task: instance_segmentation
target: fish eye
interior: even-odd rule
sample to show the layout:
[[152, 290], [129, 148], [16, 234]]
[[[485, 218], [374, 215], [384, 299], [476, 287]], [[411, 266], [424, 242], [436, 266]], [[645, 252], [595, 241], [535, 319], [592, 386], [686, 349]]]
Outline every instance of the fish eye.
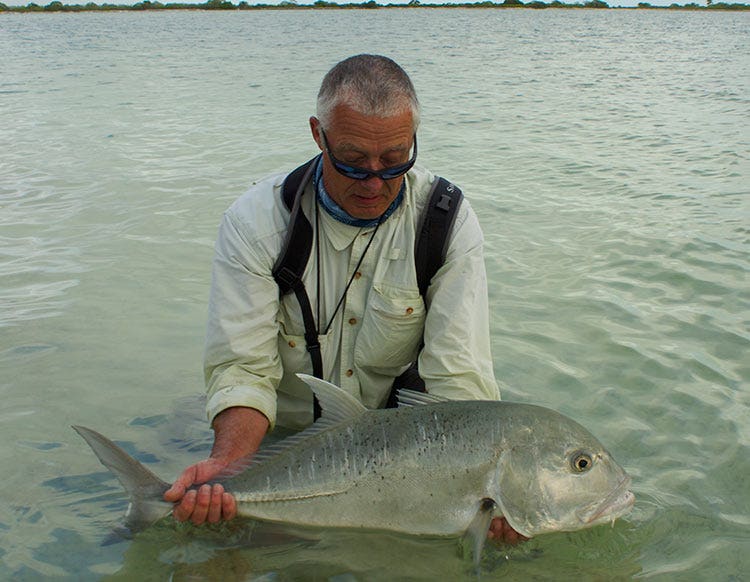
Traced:
[[593, 466], [593, 461], [592, 456], [584, 452], [580, 451], [575, 453], [571, 457], [571, 466], [575, 472], [582, 473], [587, 471]]

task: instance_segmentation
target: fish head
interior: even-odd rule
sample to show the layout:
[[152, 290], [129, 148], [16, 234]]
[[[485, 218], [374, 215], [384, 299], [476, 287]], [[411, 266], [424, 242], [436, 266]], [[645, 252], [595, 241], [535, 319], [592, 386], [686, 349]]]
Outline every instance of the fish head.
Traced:
[[598, 440], [582, 426], [565, 416], [548, 409], [532, 407], [544, 412], [526, 420], [501, 454], [498, 466], [496, 500], [505, 518], [516, 531], [528, 537], [552, 531], [574, 531], [616, 519], [630, 510], [634, 502], [634, 496], [629, 490], [630, 478]]

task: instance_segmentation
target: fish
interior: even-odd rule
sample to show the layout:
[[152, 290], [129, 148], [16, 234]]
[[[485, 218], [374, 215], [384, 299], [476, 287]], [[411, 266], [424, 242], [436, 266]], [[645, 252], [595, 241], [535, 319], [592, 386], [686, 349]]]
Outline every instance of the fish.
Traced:
[[[326, 528], [352, 528], [398, 532], [413, 535], [465, 538], [472, 546], [475, 562], [479, 559], [493, 517], [504, 517], [513, 529], [529, 538], [549, 532], [572, 531], [611, 522], [629, 512], [635, 501], [629, 476], [597, 439], [576, 421], [550, 408], [519, 402], [476, 400], [450, 400], [433, 395], [405, 390], [399, 392], [399, 408], [370, 410], [343, 389], [310, 375], [297, 375], [310, 386], [321, 404], [322, 415], [312, 426], [277, 443], [263, 447], [250, 458], [234, 464], [218, 480], [235, 497], [239, 514], [256, 520]], [[173, 507], [161, 497], [170, 486], [102, 434], [81, 426], [73, 426], [102, 462], [118, 479], [130, 497], [124, 524], [134, 532], [168, 515]]]

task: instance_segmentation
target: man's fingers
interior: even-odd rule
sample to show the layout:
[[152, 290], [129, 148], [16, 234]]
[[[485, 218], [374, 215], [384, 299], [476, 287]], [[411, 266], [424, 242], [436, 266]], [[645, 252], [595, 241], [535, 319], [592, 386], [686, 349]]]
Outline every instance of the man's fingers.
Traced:
[[198, 489], [197, 493], [195, 506], [192, 514], [190, 520], [193, 524], [200, 525], [204, 523], [208, 514], [211, 498], [211, 486], [207, 485], [203, 485]]
[[223, 486], [218, 484], [211, 487], [210, 504], [208, 509], [207, 520], [210, 523], [216, 523], [221, 520], [222, 512], [222, 503], [224, 491]]
[[169, 502], [177, 502], [184, 496], [187, 489], [195, 482], [196, 472], [196, 466], [194, 465], [187, 468], [175, 481], [170, 488], [164, 494], [163, 498]]
[[514, 545], [522, 541], [526, 541], [530, 539], [517, 532], [511, 527], [505, 519], [506, 518], [494, 518], [491, 523], [488, 533], [488, 538], [509, 544]]
[[236, 516], [237, 512], [236, 505], [236, 501], [234, 497], [230, 494], [225, 492], [222, 498], [222, 516], [224, 520], [231, 520]]
[[225, 465], [209, 459], [187, 468], [164, 494], [164, 499], [175, 504], [173, 511], [173, 515], [176, 520], [183, 522], [188, 520], [197, 526], [206, 522], [215, 523], [223, 519], [228, 520], [236, 516], [236, 502], [233, 496], [225, 492], [223, 486], [219, 484], [211, 485], [205, 484], [197, 489], [193, 487], [211, 478]]
[[182, 497], [182, 501], [173, 508], [173, 517], [178, 521], [183, 522], [190, 518], [195, 506], [197, 494], [197, 490], [190, 490]]
[[174, 482], [170, 488], [164, 493], [163, 497], [165, 501], [172, 502], [176, 502], [180, 500], [185, 494], [186, 490], [189, 485], [186, 485], [179, 480]]
[[165, 501], [173, 503], [177, 501], [183, 496], [184, 492], [184, 488], [180, 487], [177, 483], [174, 483], [171, 488], [164, 493], [163, 498]]

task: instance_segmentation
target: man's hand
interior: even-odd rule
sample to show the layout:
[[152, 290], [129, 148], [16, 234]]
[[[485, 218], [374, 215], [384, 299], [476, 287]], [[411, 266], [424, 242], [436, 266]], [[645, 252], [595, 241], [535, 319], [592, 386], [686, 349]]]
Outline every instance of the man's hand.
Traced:
[[190, 489], [191, 485], [205, 483], [221, 472], [226, 468], [226, 463], [210, 458], [187, 468], [164, 495], [165, 500], [176, 504], [173, 510], [173, 516], [178, 521], [186, 521], [190, 519], [196, 526], [206, 522], [215, 523], [222, 519], [229, 520], [236, 516], [236, 503], [233, 496], [225, 491], [221, 484], [208, 485], [204, 484], [198, 489]]
[[488, 539], [492, 539], [512, 545], [516, 545], [522, 541], [528, 541], [528, 538], [517, 532], [510, 526], [504, 517], [496, 517], [492, 519], [487, 535]]
[[[229, 520], [236, 516], [237, 512], [236, 502], [233, 496], [225, 491], [221, 484], [204, 484], [219, 475], [235, 461], [255, 453], [268, 429], [269, 421], [262, 413], [254, 409], [234, 406], [223, 411], [214, 420], [214, 443], [210, 458], [190, 466], [181, 474], [164, 496], [165, 501], [176, 503], [172, 513], [177, 521], [190, 521], [197, 526], [206, 522], [215, 523], [222, 519]], [[197, 490], [190, 487], [202, 484]]]

